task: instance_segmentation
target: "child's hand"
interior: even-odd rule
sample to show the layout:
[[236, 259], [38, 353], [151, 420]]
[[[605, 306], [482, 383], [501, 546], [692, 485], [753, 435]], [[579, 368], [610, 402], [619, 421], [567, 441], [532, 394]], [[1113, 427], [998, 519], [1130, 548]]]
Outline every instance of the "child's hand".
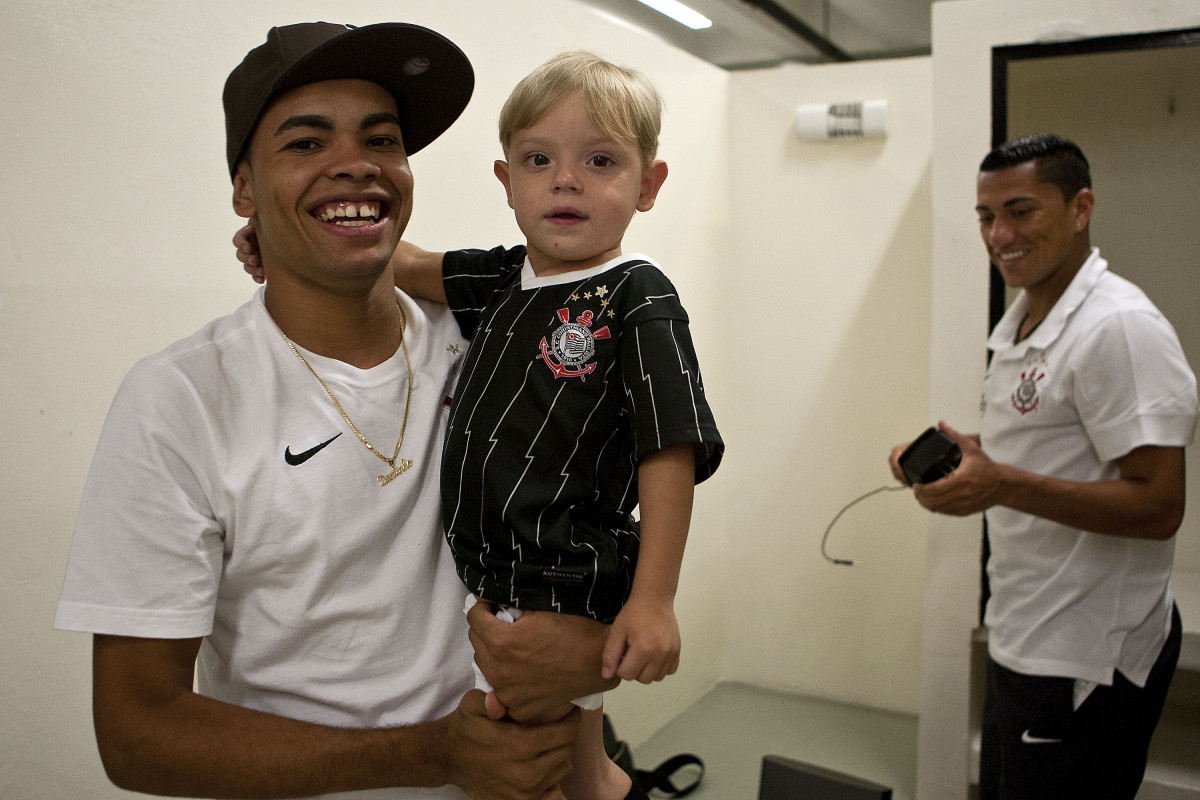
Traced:
[[248, 223], [234, 234], [233, 241], [237, 258], [243, 263], [245, 271], [253, 278], [256, 283], [261, 284], [265, 282], [265, 276], [259, 255], [257, 239], [252, 223]]
[[614, 622], [608, 635], [602, 658], [602, 676], [608, 678], [613, 676], [648, 684], [674, 673], [678, 667], [681, 642], [677, 621], [671, 603], [652, 603], [631, 597]]

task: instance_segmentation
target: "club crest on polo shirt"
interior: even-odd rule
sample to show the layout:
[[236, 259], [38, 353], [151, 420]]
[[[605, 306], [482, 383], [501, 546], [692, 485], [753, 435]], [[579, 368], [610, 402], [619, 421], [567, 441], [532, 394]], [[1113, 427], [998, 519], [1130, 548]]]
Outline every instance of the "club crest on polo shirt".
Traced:
[[595, 354], [595, 341], [610, 338], [612, 334], [607, 325], [593, 332], [594, 316], [592, 310], [585, 311], [571, 322], [569, 309], [563, 308], [558, 311], [556, 316], [560, 324], [548, 337], [542, 337], [540, 344], [540, 356], [557, 378], [579, 378], [582, 382], [595, 368], [597, 364], [591, 360]]
[[1032, 412], [1037, 408], [1040, 399], [1038, 395], [1038, 383], [1045, 378], [1045, 372], [1036, 366], [1021, 372], [1018, 386], [1011, 396], [1011, 401], [1014, 408], [1022, 415]]

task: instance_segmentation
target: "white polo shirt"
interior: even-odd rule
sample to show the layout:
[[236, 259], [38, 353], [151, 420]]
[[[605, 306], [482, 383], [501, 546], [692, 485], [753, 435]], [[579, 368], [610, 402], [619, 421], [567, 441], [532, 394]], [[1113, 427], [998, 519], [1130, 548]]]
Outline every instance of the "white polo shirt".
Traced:
[[[1086, 482], [1119, 478], [1114, 460], [1143, 445], [1181, 447], [1191, 443], [1198, 415], [1196, 382], [1172, 326], [1137, 286], [1107, 271], [1107, 262], [1094, 250], [1035, 333], [1015, 345], [1013, 341], [1029, 305], [1022, 291], [997, 326], [988, 343], [994, 353], [985, 380], [980, 431], [982, 448], [993, 460], [1062, 479]], [[1111, 685], [1115, 669], [1138, 686], [1143, 685], [1169, 631], [1173, 597], [1169, 584], [1175, 540], [1156, 541], [1087, 532], [998, 505], [986, 512], [991, 551], [987, 569], [992, 593], [986, 611], [990, 656], [1004, 667], [1026, 674], [1070, 677]]]

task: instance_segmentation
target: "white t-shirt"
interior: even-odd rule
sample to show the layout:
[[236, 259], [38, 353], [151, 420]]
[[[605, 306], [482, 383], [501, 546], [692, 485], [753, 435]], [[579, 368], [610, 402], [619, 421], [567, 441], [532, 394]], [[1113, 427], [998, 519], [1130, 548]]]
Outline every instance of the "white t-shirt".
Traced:
[[[220, 700], [301, 720], [347, 727], [396, 726], [435, 719], [449, 713], [472, 684], [472, 656], [461, 610], [465, 594], [442, 534], [438, 488], [441, 447], [453, 375], [466, 344], [447, 308], [397, 295], [407, 319], [406, 337], [414, 380], [406, 434], [397, 463], [411, 459], [412, 467], [383, 487], [375, 478], [391, 469], [358, 441], [318, 381], [291, 351], [267, 311], [262, 290], [240, 309], [137, 364], [123, 382], [107, 418], [85, 489], [55, 626], [62, 629], [153, 638], [204, 638], [197, 664], [198, 690]], [[371, 445], [390, 456], [402, 423], [409, 374], [402, 348], [389, 361], [367, 370], [302, 351]], [[354, 793], [363, 798], [463, 798], [456, 788]]]
[[[1143, 445], [1181, 447], [1190, 444], [1198, 415], [1196, 383], [1173, 328], [1137, 286], [1107, 271], [1107, 263], [1095, 249], [1035, 333], [1015, 345], [1014, 339], [1029, 304], [1022, 292], [994, 330], [988, 344], [994, 353], [986, 376], [980, 431], [982, 448], [993, 460], [1062, 479], [1085, 482], [1115, 479], [1120, 473], [1112, 461]], [[1145, 681], [1169, 630], [1173, 597], [1169, 584], [1175, 540], [1156, 541], [1090, 533], [998, 505], [986, 512], [991, 552], [987, 568], [992, 593], [985, 614], [993, 660], [1020, 673], [1077, 678], [1109, 685], [1115, 669], [1140, 687]]]

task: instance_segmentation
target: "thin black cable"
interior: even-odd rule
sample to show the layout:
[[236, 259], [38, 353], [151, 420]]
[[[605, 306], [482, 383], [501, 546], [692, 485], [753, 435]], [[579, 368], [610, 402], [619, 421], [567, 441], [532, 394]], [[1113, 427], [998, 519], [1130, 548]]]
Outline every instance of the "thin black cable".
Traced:
[[884, 491], [896, 491], [912, 488], [906, 485], [891, 486], [885, 485], [868, 492], [853, 500], [842, 508], [834, 517], [825, 530], [821, 543], [821, 555], [829, 562], [836, 565], [853, 566], [855, 562], [851, 560], [841, 559], [836, 559], [828, 555], [826, 548], [827, 541], [831, 530], [841, 516], [848, 510], [859, 502]]

